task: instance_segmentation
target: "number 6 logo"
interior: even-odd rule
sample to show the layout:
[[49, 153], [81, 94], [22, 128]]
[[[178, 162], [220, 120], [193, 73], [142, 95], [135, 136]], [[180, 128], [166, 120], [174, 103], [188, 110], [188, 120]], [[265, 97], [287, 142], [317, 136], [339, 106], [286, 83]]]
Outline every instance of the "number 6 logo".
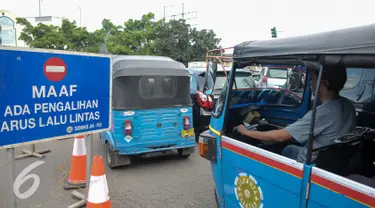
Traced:
[[[26, 199], [33, 195], [37, 190], [40, 184], [40, 180], [39, 176], [35, 174], [31, 174], [27, 175], [29, 172], [36, 168], [46, 162], [44, 161], [36, 161], [27, 167], [22, 171], [19, 174], [15, 180], [13, 184], [13, 189], [14, 193], [18, 198], [22, 199]], [[34, 179], [34, 183], [32, 185], [28, 190], [23, 193], [20, 193], [20, 190], [19, 190], [22, 184], [26, 182], [26, 181], [31, 178]]]

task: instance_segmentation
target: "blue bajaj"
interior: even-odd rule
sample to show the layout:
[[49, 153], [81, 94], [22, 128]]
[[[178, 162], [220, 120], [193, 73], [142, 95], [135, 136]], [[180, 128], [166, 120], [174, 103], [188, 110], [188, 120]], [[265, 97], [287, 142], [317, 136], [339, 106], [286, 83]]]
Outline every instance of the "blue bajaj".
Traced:
[[[236, 45], [233, 54], [233, 65], [231, 71], [212, 112], [209, 129], [199, 135], [199, 151], [201, 156], [210, 161], [214, 186], [213, 191], [218, 207], [223, 208], [249, 207], [254, 208], [270, 207], [283, 208], [358, 208], [375, 207], [375, 125], [374, 121], [375, 99], [375, 80], [373, 75], [375, 68], [375, 24], [310, 35], [270, 40], [250, 41]], [[322, 116], [322, 107], [331, 101], [319, 100], [329, 91], [325, 90], [336, 77], [334, 73], [347, 74], [346, 82], [339, 94], [352, 102], [356, 112], [349, 116], [344, 116], [340, 119], [353, 119], [356, 114], [355, 126], [345, 127], [329, 135], [321, 130], [327, 123], [335, 124], [341, 121]], [[244, 89], [238, 87], [238, 71], [249, 66], [258, 66], [270, 68], [286, 69], [285, 83], [260, 88]], [[311, 116], [301, 127], [305, 132], [298, 135], [292, 135], [281, 138], [283, 129], [304, 117], [308, 112]], [[303, 147], [306, 151], [300, 152], [306, 159], [297, 160], [284, 154], [288, 147]], [[207, 67], [214, 81], [217, 69], [214, 60], [212, 67]], [[332, 111], [342, 116], [345, 109], [332, 107]], [[271, 77], [281, 77], [279, 70], [271, 72]], [[235, 130], [241, 123], [242, 133]], [[324, 127], [330, 131], [334, 125]], [[343, 99], [338, 97], [329, 99]], [[275, 133], [280, 134], [279, 139]]]
[[106, 144], [106, 154], [108, 166], [111, 168], [118, 166], [127, 165], [131, 163], [130, 157], [137, 155], [139, 156], [152, 155], [176, 149], [181, 157], [187, 157], [195, 151], [196, 142], [192, 122], [192, 105], [189, 88], [190, 82], [190, 77], [189, 73], [183, 64], [167, 57], [145, 56], [113, 56], [112, 113], [112, 130], [100, 134], [103, 144]]

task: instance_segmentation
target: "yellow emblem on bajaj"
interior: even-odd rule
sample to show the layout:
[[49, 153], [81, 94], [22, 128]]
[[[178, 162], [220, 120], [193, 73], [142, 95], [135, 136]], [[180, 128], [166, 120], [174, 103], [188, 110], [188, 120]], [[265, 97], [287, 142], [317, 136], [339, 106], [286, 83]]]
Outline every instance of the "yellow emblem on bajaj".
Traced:
[[238, 200], [242, 208], [259, 208], [263, 207], [262, 200], [263, 202], [263, 194], [261, 189], [257, 184], [257, 183], [256, 179], [252, 176], [245, 173], [240, 173], [236, 178], [234, 182], [235, 188], [234, 188], [237, 200]]

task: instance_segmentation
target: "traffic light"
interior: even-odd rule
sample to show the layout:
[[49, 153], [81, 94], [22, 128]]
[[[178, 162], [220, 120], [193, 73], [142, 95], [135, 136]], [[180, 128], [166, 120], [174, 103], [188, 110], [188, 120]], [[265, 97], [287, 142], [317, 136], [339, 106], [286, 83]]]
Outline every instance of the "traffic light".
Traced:
[[273, 38], [277, 38], [277, 34], [276, 27], [272, 27], [274, 28], [271, 28], [271, 37]]

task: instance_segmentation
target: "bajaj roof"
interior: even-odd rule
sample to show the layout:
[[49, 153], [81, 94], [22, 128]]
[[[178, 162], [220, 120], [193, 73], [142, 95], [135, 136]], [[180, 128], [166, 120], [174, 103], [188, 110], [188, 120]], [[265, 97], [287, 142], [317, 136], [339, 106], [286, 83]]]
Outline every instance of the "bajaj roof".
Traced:
[[189, 74], [184, 64], [183, 64], [168, 57], [156, 56], [144, 56], [122, 55], [112, 56], [113, 66], [113, 78], [125, 76], [154, 76], [158, 75], [167, 76], [189, 76]]
[[235, 46], [233, 54], [234, 59], [261, 57], [267, 57], [289, 55], [297, 55], [312, 54], [317, 55], [340, 54], [366, 55], [371, 54], [375, 54], [375, 24], [362, 26], [326, 32], [302, 36], [269, 40], [255, 41], [250, 41], [244, 42]]

